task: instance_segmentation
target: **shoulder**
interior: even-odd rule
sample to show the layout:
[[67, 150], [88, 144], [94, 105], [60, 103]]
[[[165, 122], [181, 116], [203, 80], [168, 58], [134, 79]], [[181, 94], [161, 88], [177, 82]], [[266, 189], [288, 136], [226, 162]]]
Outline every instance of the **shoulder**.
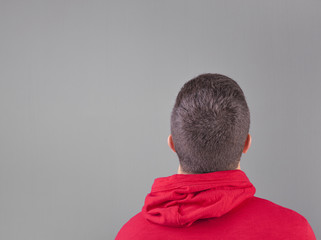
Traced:
[[147, 220], [143, 217], [141, 211], [134, 216], [126, 223], [123, 226], [119, 231], [116, 237], [116, 240], [135, 239], [142, 239], [140, 235], [141, 234], [145, 231], [141, 231], [146, 228], [147, 222]]
[[[134, 216], [125, 224], [123, 226], [119, 231], [117, 235], [115, 240], [130, 240], [153, 239], [169, 239], [168, 236], [170, 235], [173, 237], [173, 234], [178, 233], [175, 231], [181, 229], [179, 228], [173, 228], [165, 226], [152, 223], [145, 219], [141, 211]], [[177, 238], [170, 238], [172, 239], [176, 239]]]
[[254, 208], [258, 209], [263, 212], [272, 213], [277, 216], [283, 216], [284, 218], [289, 217], [294, 218], [298, 221], [302, 221], [305, 222], [306, 220], [304, 216], [293, 210], [280, 205], [266, 199], [261, 198], [257, 197], [253, 197], [251, 200], [251, 204]]
[[257, 197], [252, 197], [246, 204], [246, 208], [247, 214], [251, 214], [252, 218], [257, 219], [256, 223], [268, 226], [272, 226], [276, 232], [292, 232], [294, 235], [303, 237], [303, 239], [315, 239], [315, 237], [312, 229], [306, 218], [302, 215], [295, 211], [265, 199]]

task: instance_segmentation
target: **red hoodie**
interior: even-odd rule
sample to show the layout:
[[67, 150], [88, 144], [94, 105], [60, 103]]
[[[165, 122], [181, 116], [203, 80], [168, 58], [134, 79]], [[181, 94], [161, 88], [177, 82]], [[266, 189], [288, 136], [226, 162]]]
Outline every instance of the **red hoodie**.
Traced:
[[316, 239], [311, 227], [305, 218], [296, 212], [260, 198], [254, 197], [255, 188], [249, 180], [244, 172], [240, 170], [231, 170], [200, 174], [177, 174], [167, 177], [155, 179], [151, 192], [146, 197], [142, 211], [129, 220], [118, 233], [115, 240], [160, 239], [255, 239]]

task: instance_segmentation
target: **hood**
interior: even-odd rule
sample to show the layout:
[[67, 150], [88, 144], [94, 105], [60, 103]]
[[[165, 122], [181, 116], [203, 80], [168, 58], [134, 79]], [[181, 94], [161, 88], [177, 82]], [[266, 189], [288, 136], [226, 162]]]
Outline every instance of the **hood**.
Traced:
[[222, 171], [200, 174], [176, 174], [168, 177], [156, 178], [152, 186], [151, 192], [146, 196], [144, 205], [142, 209], [142, 213], [145, 218], [151, 222], [162, 225], [176, 227], [190, 226], [194, 222], [200, 219], [219, 217], [227, 213], [245, 200], [251, 197], [255, 194], [255, 188], [249, 180], [244, 172], [240, 170], [231, 170], [227, 171]]

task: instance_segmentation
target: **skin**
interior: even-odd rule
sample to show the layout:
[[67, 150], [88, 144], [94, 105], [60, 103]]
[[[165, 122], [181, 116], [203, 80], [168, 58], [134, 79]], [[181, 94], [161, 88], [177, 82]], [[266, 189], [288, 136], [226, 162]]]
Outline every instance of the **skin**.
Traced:
[[[252, 139], [250, 134], [248, 134], [246, 140], [244, 144], [243, 153], [244, 155], [247, 152], [251, 145], [251, 143]], [[168, 138], [168, 145], [172, 150], [172, 151], [176, 153], [172, 137], [171, 133]], [[178, 169], [177, 174], [189, 174], [184, 172], [181, 169], [180, 163]], [[240, 170], [241, 169], [240, 167], [240, 163], [239, 161], [238, 167], [236, 169]]]

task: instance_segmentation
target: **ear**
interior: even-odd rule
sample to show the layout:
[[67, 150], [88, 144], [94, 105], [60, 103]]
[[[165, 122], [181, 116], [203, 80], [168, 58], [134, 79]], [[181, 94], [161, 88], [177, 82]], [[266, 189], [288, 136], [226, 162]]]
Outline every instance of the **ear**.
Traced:
[[173, 138], [172, 140], [172, 136], [171, 133], [168, 137], [168, 146], [175, 152], [176, 152], [174, 147]]
[[250, 134], [248, 134], [244, 145], [243, 151], [244, 155], [248, 150], [250, 148], [252, 139]]

